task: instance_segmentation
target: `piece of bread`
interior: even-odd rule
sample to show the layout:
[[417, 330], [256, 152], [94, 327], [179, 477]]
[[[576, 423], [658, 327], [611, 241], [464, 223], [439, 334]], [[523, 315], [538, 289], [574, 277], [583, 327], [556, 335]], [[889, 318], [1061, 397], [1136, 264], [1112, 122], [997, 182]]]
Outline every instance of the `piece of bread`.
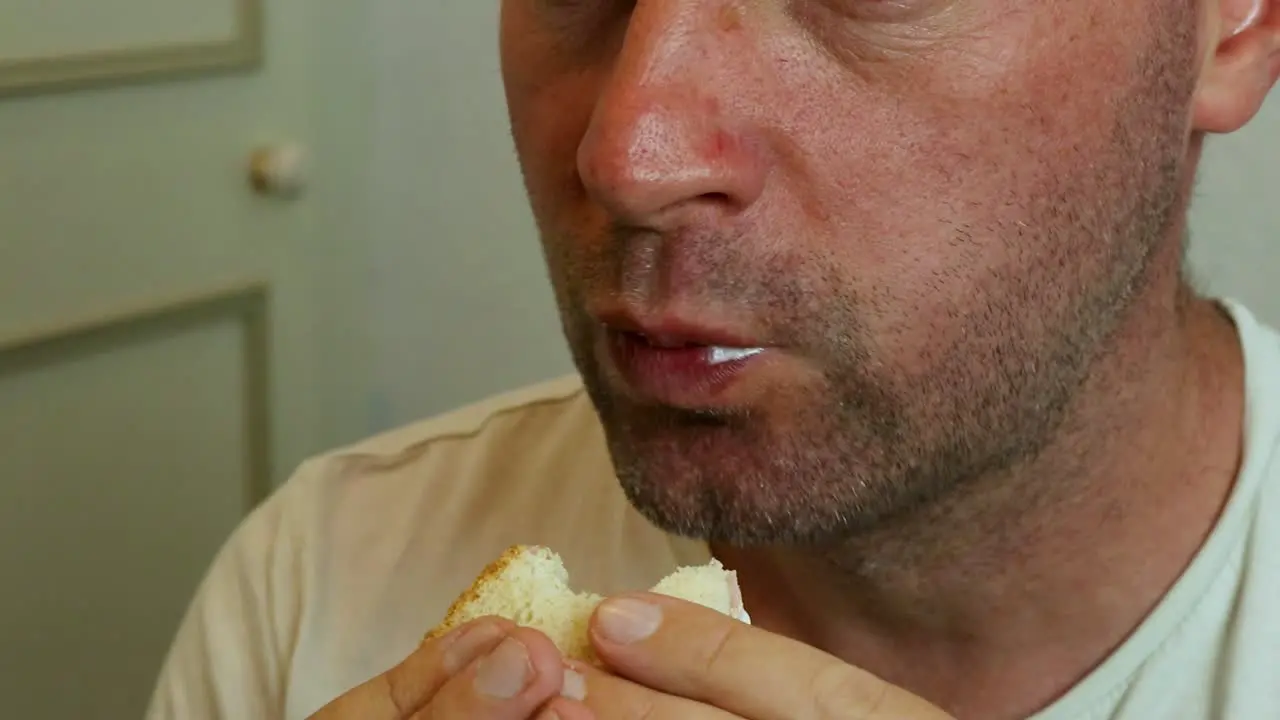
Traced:
[[[588, 592], [576, 592], [570, 587], [568, 572], [559, 556], [546, 547], [519, 545], [510, 548], [484, 570], [468, 589], [457, 598], [448, 610], [442, 623], [427, 634], [427, 639], [437, 637], [460, 625], [482, 616], [498, 616], [545, 633], [567, 658], [595, 664], [596, 658], [588, 637], [588, 624], [593, 611], [604, 598]], [[743, 608], [735, 573], [726, 569], [715, 559], [706, 565], [680, 568], [653, 586], [652, 591], [703, 605], [746, 623], [751, 619]]]

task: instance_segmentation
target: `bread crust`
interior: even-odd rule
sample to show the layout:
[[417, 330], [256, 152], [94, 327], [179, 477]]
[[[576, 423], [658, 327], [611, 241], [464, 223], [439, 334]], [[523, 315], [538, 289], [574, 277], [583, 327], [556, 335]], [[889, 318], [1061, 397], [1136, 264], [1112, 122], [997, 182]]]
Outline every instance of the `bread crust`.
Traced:
[[[488, 593], [491, 585], [500, 582], [500, 578], [511, 564], [527, 553], [543, 550], [555, 554], [547, 548], [538, 545], [518, 544], [509, 547], [485, 567], [465, 590], [449, 606], [442, 621], [426, 633], [421, 642], [425, 643], [437, 639], [464, 624], [471, 613], [466, 611]], [[735, 572], [726, 570], [717, 560], [713, 559], [707, 566], [723, 573], [728, 584], [729, 595], [727, 615], [748, 624], [752, 622], [744, 607]]]
[[423, 642], [431, 641], [444, 635], [462, 623], [461, 618], [466, 607], [478, 600], [489, 584], [496, 581], [506, 567], [527, 551], [534, 549], [528, 545], [512, 545], [483, 569], [471, 585], [458, 596], [449, 607], [442, 622], [425, 635]]

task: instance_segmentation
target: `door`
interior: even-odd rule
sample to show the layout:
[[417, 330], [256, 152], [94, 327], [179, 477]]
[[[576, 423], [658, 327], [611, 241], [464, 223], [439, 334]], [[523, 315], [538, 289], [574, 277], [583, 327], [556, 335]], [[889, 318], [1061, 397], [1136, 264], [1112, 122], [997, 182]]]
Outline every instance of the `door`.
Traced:
[[[93, 4], [0, 0], [0, 690], [6, 717], [40, 720], [140, 718], [180, 617], [210, 559], [237, 523], [305, 455], [317, 449], [315, 289], [318, 261], [309, 243], [316, 220], [314, 196], [288, 194], [289, 166], [259, 193], [248, 180], [251, 152], [293, 142], [316, 152], [309, 122], [313, 99], [308, 55], [316, 2], [227, 0], [97, 0]], [[337, 105], [342, 87], [329, 87]]]

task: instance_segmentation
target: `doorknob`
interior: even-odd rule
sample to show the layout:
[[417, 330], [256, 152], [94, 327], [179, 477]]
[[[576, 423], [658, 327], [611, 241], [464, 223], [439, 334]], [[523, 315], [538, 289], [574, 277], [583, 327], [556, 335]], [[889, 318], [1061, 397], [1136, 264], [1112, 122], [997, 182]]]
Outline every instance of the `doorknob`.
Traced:
[[280, 197], [292, 197], [297, 195], [305, 184], [305, 150], [297, 143], [282, 143], [257, 148], [250, 156], [249, 165], [249, 177], [251, 185], [257, 194]]

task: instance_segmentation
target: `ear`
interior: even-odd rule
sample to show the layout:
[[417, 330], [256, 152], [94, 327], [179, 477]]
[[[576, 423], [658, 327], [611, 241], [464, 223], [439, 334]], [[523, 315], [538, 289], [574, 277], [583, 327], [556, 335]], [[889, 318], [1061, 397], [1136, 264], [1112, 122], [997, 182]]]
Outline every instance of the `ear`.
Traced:
[[1193, 125], [1196, 130], [1214, 133], [1233, 132], [1243, 126], [1257, 113], [1280, 75], [1280, 0], [1208, 0], [1207, 21], [1203, 26], [1203, 32], [1207, 33], [1204, 61], [1193, 106]]

